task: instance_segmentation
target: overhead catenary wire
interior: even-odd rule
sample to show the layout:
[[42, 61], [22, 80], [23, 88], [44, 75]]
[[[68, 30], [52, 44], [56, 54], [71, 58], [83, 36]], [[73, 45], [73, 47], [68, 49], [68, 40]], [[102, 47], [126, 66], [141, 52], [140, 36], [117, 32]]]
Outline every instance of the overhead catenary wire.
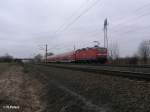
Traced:
[[[134, 16], [130, 18], [124, 18], [118, 19], [121, 21], [123, 21], [115, 25], [113, 25], [113, 28], [117, 28], [115, 27], [120, 26], [123, 24], [127, 22], [129, 23], [129, 20], [131, 23], [135, 22], [136, 19], [137, 20], [143, 17], [150, 15], [150, 12], [147, 13], [141, 14], [137, 16]], [[148, 6], [150, 6], [150, 3], [148, 3], [136, 9], [132, 12], [132, 13], [136, 14], [134, 13], [138, 12]], [[133, 22], [131, 22], [131, 20], [134, 20]]]
[[[137, 20], [141, 18], [149, 15], [150, 13], [148, 11], [148, 13], [137, 16], [133, 18], [130, 19], [132, 20], [132, 19], [136, 19]], [[65, 30], [73, 24], [75, 23], [73, 22], [75, 22], [80, 18], [80, 14], [74, 21], [71, 22], [73, 23], [69, 23], [66, 27], [66, 28], [63, 29]], [[134, 11], [134, 13], [144, 8], [146, 7], [144, 6], [149, 6], [150, 4], [150, 3], [148, 4], [147, 4], [143, 6], [140, 7]], [[129, 18], [129, 20], [124, 19], [124, 22], [118, 24], [117, 26], [119, 26], [124, 23], [130, 20]], [[90, 7], [89, 8], [90, 10], [93, 5]], [[135, 20], [134, 22], [132, 22], [132, 24], [136, 22]], [[98, 2], [100, 1], [95, 1]], [[86, 14], [86, 9], [85, 12]], [[81, 15], [82, 17], [82, 12]], [[95, 6], [95, 3], [94, 4]], [[88, 9], [87, 10], [88, 12]], [[84, 12], [83, 13], [84, 15]]]
[[[66, 25], [65, 24], [63, 24], [58, 28], [58, 30], [55, 32], [55, 34], [59, 34], [65, 31], [66, 29], [68, 29], [71, 25], [73, 25], [76, 21], [78, 21], [83, 15], [86, 14], [89, 10], [92, 9], [95, 5], [100, 2], [100, 0], [97, 0], [91, 5], [84, 10], [76, 17], [71, 22]], [[63, 28], [62, 30], [59, 29]], [[80, 7], [79, 10], [81, 7]], [[82, 6], [82, 5], [81, 5]], [[72, 17], [72, 16], [71, 16]], [[63, 27], [64, 27], [64, 28]], [[54, 35], [55, 36], [55, 35]], [[55, 48], [55, 47], [54, 47]]]
[[[133, 24], [133, 23], [137, 22], [135, 21], [141, 19], [141, 18], [146, 16], [150, 14], [148, 13], [144, 13], [146, 14], [142, 14], [138, 16], [127, 19], [129, 20], [124, 19], [120, 20], [124, 22], [119, 23], [117, 26], [120, 26], [125, 23], [128, 22], [129, 24], [128, 20], [129, 21]], [[80, 17], [86, 13], [86, 10], [84, 11], [79, 15], [72, 21], [66, 25], [66, 24], [62, 25], [65, 26], [65, 27], [57, 32], [58, 34], [59, 32], [59, 34], [64, 32], [65, 30], [66, 32], [66, 28], [67, 29], [72, 25], [78, 20], [80, 19]], [[150, 4], [147, 4], [143, 6], [135, 10], [134, 13], [137, 11], [141, 10], [146, 7], [143, 7], [145, 6], [149, 6]], [[134, 22], [130, 21], [131, 20], [134, 19]], [[89, 9], [91, 9], [90, 6]], [[88, 13], [88, 8], [87, 11]], [[82, 15], [82, 13], [83, 13], [83, 14]], [[116, 27], [116, 26], [115, 26], [115, 27]]]
[[148, 6], [150, 6], [150, 3], [148, 3], [136, 9], [134, 12], [141, 10]]
[[[132, 17], [127, 19], [123, 19], [120, 21], [123, 21], [118, 24], [113, 26], [114, 27], [109, 27], [113, 30], [111, 30], [111, 34], [117, 35], [116, 34], [116, 33], [125, 34], [129, 34], [131, 32], [137, 32], [138, 31], [137, 27], [136, 29], [133, 29], [130, 27], [130, 29], [126, 29], [126, 31], [122, 31], [119, 29], [126, 26], [130, 26], [132, 25], [132, 26], [137, 24], [137, 21], [141, 20], [141, 18], [145, 17], [150, 15], [150, 12], [149, 12], [142, 14], [140, 12], [140, 15]], [[147, 8], [145, 7], [150, 5], [150, 3], [149, 3], [147, 4], [146, 4], [140, 7], [134, 11], [132, 12], [134, 13], [139, 11], [145, 8]], [[126, 25], [124, 24], [126, 23], [128, 22], [128, 24]], [[143, 30], [145, 29], [140, 29]], [[132, 20], [134, 21], [131, 21]]]
[[91, 9], [98, 3], [102, 0], [96, 0], [93, 4], [88, 7], [76, 17], [69, 23], [59, 32], [56, 32], [59, 34], [65, 31], [67, 30], [65, 29], [67, 29], [77, 21], [85, 14]]
[[[127, 21], [129, 25], [133, 25], [136, 24], [137, 20], [140, 20], [142, 18], [150, 15], [150, 12], [142, 14], [140, 14], [140, 15], [129, 18], [124, 18], [126, 19], [123, 18], [119, 20], [123, 21], [119, 23], [116, 25], [111, 26], [113, 27], [109, 27], [113, 30], [110, 32], [114, 33], [118, 33], [119, 32], [120, 34], [120, 29], [118, 30], [114, 30], [117, 28], [121, 26], [122, 27], [121, 25], [124, 25]], [[148, 3], [136, 9], [131, 13], [135, 13], [140, 11], [140, 10], [144, 9], [149, 6], [150, 6], [150, 3]], [[95, 31], [93, 34], [93, 35], [90, 36], [96, 36], [96, 33], [97, 35], [99, 31]], [[127, 33], [131, 31], [130, 29], [129, 31], [125, 31], [124, 33]], [[130, 21], [133, 20], [135, 21]]]
[[[127, 31], [120, 32], [120, 29], [116, 30], [112, 30], [112, 33], [117, 34], [115, 33], [127, 34], [131, 32], [137, 32], [138, 30], [138, 28], [134, 29], [130, 28], [131, 29], [126, 29]], [[131, 26], [132, 24], [132, 26], [137, 24], [137, 20], [139, 20], [143, 17], [145, 17], [145, 16], [141, 16], [141, 18], [137, 18], [136, 21], [131, 22], [133, 23], [128, 24], [128, 26]], [[146, 28], [150, 28], [149, 26], [144, 27]], [[124, 27], [126, 26], [122, 26], [118, 28]], [[145, 28], [141, 29], [141, 30], [145, 30], [143, 29]], [[145, 15], [147, 16], [149, 15]], [[149, 14], [150, 16], [150, 13]]]
[[[70, 23], [69, 22], [63, 30], [63, 31], [72, 25], [74, 22], [76, 22], [77, 20], [80, 19], [81, 16], [84, 15], [87, 11], [89, 11], [96, 3], [101, 1], [100, 0], [97, 0], [91, 6], [86, 9]], [[150, 5], [150, 3], [144, 5], [138, 8], [134, 11], [134, 13], [146, 7], [145, 6], [149, 6]], [[58, 31], [60, 29], [60, 27], [65, 26], [65, 24], [61, 25], [58, 30], [56, 31], [58, 33], [59, 31]], [[84, 5], [83, 3], [81, 6], [78, 8], [77, 12], [80, 9], [82, 8], [82, 5]], [[117, 24], [117, 26], [122, 24], [122, 23]], [[129, 21], [125, 19], [122, 19], [125, 20], [125, 23], [126, 21]], [[144, 16], [145, 14], [144, 15], [141, 15], [139, 16], [140, 17], [140, 16]], [[71, 15], [71, 18], [74, 14]], [[135, 19], [138, 18], [137, 16]], [[74, 12], [75, 13], [75, 12]], [[133, 18], [134, 19], [134, 18]], [[123, 22], [124, 23], [124, 22]], [[115, 27], [116, 27], [116, 26]]]
[[[83, 8], [85, 4], [88, 4], [86, 3], [90, 1], [88, 1], [87, 0], [83, 2], [79, 7], [79, 8], [72, 13], [71, 16], [69, 16], [67, 20], [68, 20], [72, 19], [75, 15], [77, 13]], [[55, 34], [59, 32], [64, 26], [65, 28], [66, 23], [64, 21], [64, 23], [60, 25], [58, 29], [56, 30]]]
[[[140, 20], [142, 18], [150, 15], [150, 12], [147, 13], [145, 14], [144, 14], [135, 17], [137, 17], [131, 18], [129, 20], [126, 20], [124, 22], [120, 23], [112, 27], [112, 28], [116, 28], [117, 26], [121, 26], [123, 24], [124, 25], [124, 23], [128, 22], [128, 25], [129, 23], [132, 25], [133, 25], [133, 23], [136, 23], [137, 20]], [[130, 20], [134, 19], [134, 21], [131, 22]], [[130, 21], [130, 22], [129, 21]]]

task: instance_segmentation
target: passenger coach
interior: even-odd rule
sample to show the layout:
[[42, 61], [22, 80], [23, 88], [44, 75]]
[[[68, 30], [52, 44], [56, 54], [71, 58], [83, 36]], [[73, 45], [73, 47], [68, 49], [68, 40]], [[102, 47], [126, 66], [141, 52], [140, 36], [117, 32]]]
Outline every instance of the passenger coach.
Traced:
[[102, 47], [94, 46], [96, 47], [86, 48], [78, 49], [78, 50], [65, 53], [57, 55], [49, 56], [48, 57], [48, 62], [89, 62], [106, 63], [107, 61], [107, 57], [108, 53], [106, 48]]

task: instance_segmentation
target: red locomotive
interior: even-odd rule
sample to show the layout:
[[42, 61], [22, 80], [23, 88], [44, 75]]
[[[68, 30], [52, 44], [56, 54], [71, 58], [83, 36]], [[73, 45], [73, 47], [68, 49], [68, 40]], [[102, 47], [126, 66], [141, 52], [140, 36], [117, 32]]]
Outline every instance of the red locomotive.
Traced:
[[103, 47], [94, 46], [96, 47], [87, 48], [79, 49], [75, 51], [69, 52], [62, 54], [58, 55], [48, 56], [48, 60], [46, 61], [51, 62], [91, 62], [106, 63], [107, 61], [107, 49]]

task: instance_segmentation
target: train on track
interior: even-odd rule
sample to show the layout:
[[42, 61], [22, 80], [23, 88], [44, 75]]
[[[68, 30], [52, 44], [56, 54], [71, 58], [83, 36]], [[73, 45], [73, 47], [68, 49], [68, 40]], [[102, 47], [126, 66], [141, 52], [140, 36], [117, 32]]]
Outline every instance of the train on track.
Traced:
[[107, 61], [108, 53], [107, 48], [96, 46], [92, 47], [90, 47], [84, 48], [69, 52], [57, 55], [48, 56], [47, 58], [47, 62], [69, 62], [67, 63], [72, 62], [83, 62], [94, 63], [92, 62], [96, 63], [100, 63], [102, 64], [107, 63]]

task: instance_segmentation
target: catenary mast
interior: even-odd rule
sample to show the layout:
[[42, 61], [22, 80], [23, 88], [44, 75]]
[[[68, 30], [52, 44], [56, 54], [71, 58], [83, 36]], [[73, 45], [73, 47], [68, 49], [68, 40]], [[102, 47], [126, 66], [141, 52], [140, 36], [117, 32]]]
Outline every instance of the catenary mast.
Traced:
[[108, 49], [108, 33], [107, 35], [108, 31], [108, 22], [107, 17], [104, 21], [104, 47]]

